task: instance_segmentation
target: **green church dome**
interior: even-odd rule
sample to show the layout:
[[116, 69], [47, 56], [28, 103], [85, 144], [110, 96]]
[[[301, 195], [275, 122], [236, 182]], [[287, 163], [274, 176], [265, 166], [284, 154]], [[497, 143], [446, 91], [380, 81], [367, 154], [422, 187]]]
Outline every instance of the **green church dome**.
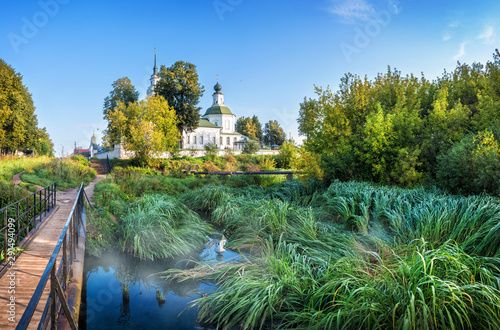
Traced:
[[218, 106], [213, 106], [207, 109], [207, 110], [204, 116], [210, 115], [221, 114], [233, 115], [231, 111], [228, 107], [224, 106], [220, 106], [216, 105]]

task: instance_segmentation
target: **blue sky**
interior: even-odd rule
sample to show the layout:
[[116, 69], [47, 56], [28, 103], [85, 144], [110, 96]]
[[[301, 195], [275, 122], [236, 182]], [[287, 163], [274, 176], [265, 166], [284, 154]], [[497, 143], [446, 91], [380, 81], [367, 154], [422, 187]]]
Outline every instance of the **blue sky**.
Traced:
[[0, 0], [0, 57], [22, 75], [24, 83], [32, 93], [40, 126], [47, 127], [59, 156], [63, 145], [66, 155], [75, 145], [86, 147], [94, 130], [99, 140], [106, 123], [102, 118], [103, 99], [109, 94], [113, 81], [127, 75], [144, 98], [153, 66], [153, 51], [157, 48], [158, 63], [169, 66], [178, 60], [189, 61], [197, 66], [201, 84], [205, 85], [205, 93], [200, 103], [203, 112], [209, 105], [218, 73], [227, 104], [237, 116], [257, 115], [262, 123], [276, 119], [286, 131], [298, 139], [297, 120], [300, 102], [306, 97], [314, 97], [314, 85], [336, 89], [342, 76], [348, 72], [372, 78], [378, 73], [386, 71], [388, 65], [407, 74], [424, 72], [427, 79], [434, 79], [445, 70], [452, 71], [458, 62], [486, 62], [491, 59], [494, 49], [499, 47], [500, 18], [500, 2], [491, 0], [480, 1], [376, 0], [182, 0], [159, 1], [149, 0], [95, 1], [70, 0], [12, 1]]

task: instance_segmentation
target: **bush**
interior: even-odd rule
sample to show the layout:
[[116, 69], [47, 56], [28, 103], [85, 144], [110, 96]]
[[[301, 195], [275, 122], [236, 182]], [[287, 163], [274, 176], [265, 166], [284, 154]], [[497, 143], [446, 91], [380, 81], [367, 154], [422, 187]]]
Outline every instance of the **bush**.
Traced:
[[491, 132], [486, 131], [473, 135], [469, 135], [465, 137], [459, 142], [454, 144], [447, 150], [438, 156], [438, 166], [437, 177], [439, 185], [453, 193], [464, 194], [479, 194], [484, 192], [495, 195], [500, 195], [500, 147], [498, 143]]
[[276, 158], [276, 164], [278, 168], [284, 169], [288, 169], [294, 162], [297, 156], [297, 150], [295, 146], [292, 141], [287, 141], [280, 147], [279, 154]]
[[259, 149], [259, 145], [258, 143], [250, 142], [245, 142], [243, 147], [243, 151], [241, 151], [245, 154], [252, 154], [256, 153]]
[[84, 156], [80, 155], [75, 155], [71, 156], [71, 159], [83, 165], [84, 166], [88, 167], [90, 166], [90, 162]]
[[216, 144], [212, 143], [207, 143], [204, 147], [207, 156], [208, 155], [215, 155], [217, 153], [218, 149]]

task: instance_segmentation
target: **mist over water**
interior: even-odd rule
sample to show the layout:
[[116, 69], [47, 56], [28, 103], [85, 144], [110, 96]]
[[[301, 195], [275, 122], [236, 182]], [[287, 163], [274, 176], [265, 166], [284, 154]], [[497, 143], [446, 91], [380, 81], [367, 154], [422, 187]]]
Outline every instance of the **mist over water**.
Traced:
[[[158, 273], [173, 268], [188, 268], [194, 266], [194, 261], [232, 261], [238, 259], [238, 253], [228, 250], [218, 255], [214, 249], [216, 244], [209, 245], [202, 252], [180, 257], [176, 259], [153, 261], [142, 261], [132, 256], [116, 251], [110, 251], [103, 253], [102, 257], [86, 256], [84, 270], [84, 284], [82, 296], [82, 305], [80, 313], [80, 329], [211, 329], [196, 322], [197, 307], [186, 309], [193, 300], [216, 289], [217, 285], [205, 281], [191, 280], [180, 283], [176, 281], [165, 281]], [[122, 286], [125, 282], [129, 287], [129, 302], [124, 304]], [[157, 299], [157, 289], [161, 292], [165, 299], [165, 303], [160, 303]]]

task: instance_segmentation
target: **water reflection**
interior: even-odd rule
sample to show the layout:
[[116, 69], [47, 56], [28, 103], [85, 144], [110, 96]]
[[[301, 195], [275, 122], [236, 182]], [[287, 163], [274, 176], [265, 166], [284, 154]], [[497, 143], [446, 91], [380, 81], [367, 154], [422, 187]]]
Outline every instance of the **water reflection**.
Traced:
[[[141, 261], [131, 256], [118, 252], [106, 252], [102, 258], [86, 256], [85, 263], [85, 280], [82, 297], [82, 306], [80, 314], [80, 329], [207, 329], [196, 322], [197, 309], [193, 308], [185, 310], [193, 300], [216, 289], [213, 283], [195, 280], [181, 282], [175, 281], [164, 281], [157, 273], [173, 268], [188, 268], [194, 266], [194, 262], [199, 260], [208, 261], [215, 260], [235, 261], [239, 259], [238, 254], [230, 250], [219, 253], [215, 252], [216, 244], [212, 244], [199, 253], [183, 257], [176, 260], [150, 261]], [[165, 302], [160, 302], [157, 298], [157, 290], [165, 298]], [[128, 302], [123, 295], [124, 290], [128, 292]]]

